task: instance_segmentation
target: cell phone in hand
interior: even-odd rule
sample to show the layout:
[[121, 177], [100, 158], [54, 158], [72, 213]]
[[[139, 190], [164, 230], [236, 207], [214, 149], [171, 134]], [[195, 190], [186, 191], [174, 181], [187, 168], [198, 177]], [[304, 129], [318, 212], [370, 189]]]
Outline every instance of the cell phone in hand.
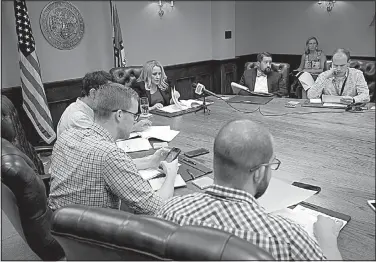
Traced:
[[312, 185], [299, 182], [293, 182], [292, 185], [305, 189], [315, 191], [317, 192], [315, 194], [319, 193], [321, 191], [321, 187], [316, 186]]
[[173, 147], [169, 152], [166, 157], [165, 160], [165, 161], [169, 163], [173, 161], [178, 157], [181, 152], [182, 151], [178, 148]]
[[190, 158], [202, 155], [209, 153], [209, 150], [208, 150], [204, 148], [200, 148], [195, 150], [189, 151], [184, 153], [184, 155]]

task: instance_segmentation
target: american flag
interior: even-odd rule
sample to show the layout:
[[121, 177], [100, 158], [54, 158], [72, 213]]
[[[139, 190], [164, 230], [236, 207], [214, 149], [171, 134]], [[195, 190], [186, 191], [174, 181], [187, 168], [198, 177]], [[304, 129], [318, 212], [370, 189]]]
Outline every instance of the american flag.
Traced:
[[16, 31], [18, 39], [18, 47], [20, 59], [19, 61], [20, 69], [22, 94], [23, 98], [23, 108], [41, 137], [46, 143], [50, 144], [56, 137], [53, 127], [51, 115], [48, 106], [44, 88], [42, 82], [39, 61], [35, 49], [35, 41], [32, 34], [31, 25], [26, 5], [25, 0], [14, 0], [14, 7], [16, 22]]
[[116, 6], [112, 1], [110, 1], [111, 13], [111, 20], [113, 28], [113, 35], [114, 55], [114, 67], [125, 67], [127, 62], [125, 56], [125, 52], [123, 42], [119, 20], [119, 19]]

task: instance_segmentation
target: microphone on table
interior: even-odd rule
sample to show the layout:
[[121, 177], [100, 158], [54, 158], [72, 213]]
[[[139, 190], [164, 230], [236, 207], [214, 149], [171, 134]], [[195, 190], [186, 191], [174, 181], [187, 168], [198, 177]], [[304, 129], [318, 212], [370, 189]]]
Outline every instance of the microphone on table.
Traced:
[[199, 83], [193, 83], [192, 86], [195, 90], [195, 93], [199, 95], [205, 94], [214, 96], [218, 98], [221, 98], [218, 95], [206, 89], [205, 86]]

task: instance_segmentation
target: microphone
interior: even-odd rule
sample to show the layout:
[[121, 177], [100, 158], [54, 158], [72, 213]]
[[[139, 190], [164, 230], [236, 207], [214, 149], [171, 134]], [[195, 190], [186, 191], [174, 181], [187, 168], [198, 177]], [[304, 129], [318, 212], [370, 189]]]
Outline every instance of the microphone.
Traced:
[[199, 83], [193, 83], [192, 86], [195, 90], [195, 93], [199, 95], [205, 94], [214, 96], [220, 98], [218, 95], [206, 89], [205, 86]]

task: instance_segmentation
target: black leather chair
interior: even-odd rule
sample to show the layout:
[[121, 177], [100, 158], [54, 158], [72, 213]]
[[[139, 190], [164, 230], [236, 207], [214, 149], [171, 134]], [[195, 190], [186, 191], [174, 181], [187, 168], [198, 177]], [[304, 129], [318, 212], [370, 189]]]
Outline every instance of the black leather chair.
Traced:
[[34, 166], [34, 172], [41, 176], [46, 187], [47, 196], [49, 193], [49, 187], [50, 175], [45, 172], [44, 164], [40, 158], [44, 158], [45, 162], [48, 163], [52, 150], [52, 146], [45, 146], [33, 147], [29, 141], [28, 141], [17, 111], [13, 104], [6, 96], [2, 95], [1, 98], [1, 117], [1, 137], [8, 141], [21, 151], [33, 162]]
[[47, 200], [44, 183], [40, 177], [34, 171], [35, 167], [33, 162], [23, 153], [8, 141], [2, 138], [1, 165], [2, 197], [2, 209], [5, 213], [21, 237], [23, 237], [32, 250], [43, 260], [58, 260], [64, 257], [64, 252], [60, 245], [52, 236], [50, 231], [52, 212], [47, 205]]
[[114, 82], [119, 83], [128, 87], [132, 86], [136, 80], [137, 80], [140, 75], [142, 70], [142, 66], [130, 66], [126, 67], [120, 67], [112, 68], [109, 72], [112, 76]]
[[180, 226], [171, 222], [151, 216], [135, 215], [122, 211], [110, 209], [71, 205], [59, 209], [53, 214], [52, 233], [64, 249], [67, 260], [196, 260], [273, 260], [272, 256], [262, 249], [229, 233], [207, 227], [189, 226]]

